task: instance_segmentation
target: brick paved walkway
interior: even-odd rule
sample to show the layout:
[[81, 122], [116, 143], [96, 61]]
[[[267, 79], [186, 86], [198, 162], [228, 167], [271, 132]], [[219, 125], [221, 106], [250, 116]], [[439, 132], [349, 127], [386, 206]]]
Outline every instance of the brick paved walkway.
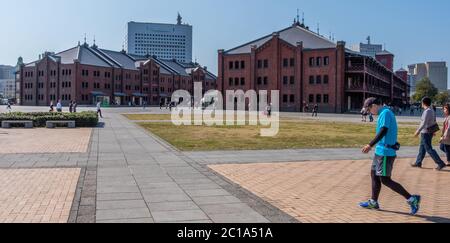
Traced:
[[0, 223], [67, 223], [75, 193], [76, 188], [80, 174], [80, 169], [0, 169]]
[[36, 128], [34, 129], [0, 129], [0, 154], [7, 154], [48, 153], [85, 153], [88, 147], [92, 129], [87, 128], [73, 129], [48, 129]]
[[427, 160], [427, 168], [421, 170], [413, 169], [409, 166], [411, 159], [402, 159], [397, 161], [394, 173], [394, 178], [404, 185], [412, 193], [420, 193], [423, 197], [423, 206], [419, 216], [413, 217], [408, 215], [409, 209], [403, 198], [395, 194], [388, 189], [383, 188], [380, 203], [384, 211], [369, 211], [361, 209], [356, 205], [361, 201], [370, 198], [370, 161], [348, 161], [289, 163], [246, 164], [212, 165], [210, 167], [219, 173], [294, 217], [303, 222], [312, 222], [316, 223], [329, 222], [434, 222], [450, 222], [450, 209], [448, 208], [450, 200], [450, 171], [436, 172], [431, 169], [434, 164]]

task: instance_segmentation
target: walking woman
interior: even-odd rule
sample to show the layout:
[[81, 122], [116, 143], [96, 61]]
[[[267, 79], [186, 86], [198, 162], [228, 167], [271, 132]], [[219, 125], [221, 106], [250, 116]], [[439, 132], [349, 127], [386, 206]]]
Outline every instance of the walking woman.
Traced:
[[443, 109], [445, 118], [442, 134], [442, 136], [440, 140], [440, 148], [445, 154], [446, 152], [447, 162], [447, 166], [450, 166], [450, 128], [449, 124], [450, 120], [450, 104], [446, 104]]

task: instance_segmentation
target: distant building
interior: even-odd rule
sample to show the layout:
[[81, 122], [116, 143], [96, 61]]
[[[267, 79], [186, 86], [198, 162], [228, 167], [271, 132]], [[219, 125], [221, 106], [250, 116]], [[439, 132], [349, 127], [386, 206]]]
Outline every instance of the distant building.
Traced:
[[13, 79], [4, 79], [0, 80], [0, 94], [4, 97], [2, 98], [10, 99], [14, 99], [15, 97], [15, 80]]
[[372, 44], [371, 42], [371, 38], [369, 35], [367, 38], [367, 43], [360, 43], [351, 47], [352, 50], [360, 53], [364, 55], [367, 55], [375, 58], [377, 53], [381, 53], [383, 50], [383, 46], [380, 44]]
[[95, 45], [90, 46], [85, 43], [55, 54], [47, 52], [40, 56], [38, 60], [31, 63], [21, 65], [19, 73], [20, 99], [21, 105], [36, 106], [46, 106], [60, 99], [65, 106], [74, 99], [79, 105], [92, 105], [99, 101], [114, 105], [144, 105], [157, 105], [171, 101], [172, 93], [181, 89], [193, 93], [194, 82], [201, 82], [204, 88], [203, 92], [216, 88], [216, 76], [210, 72], [204, 67], [192, 62], [184, 63], [174, 60], [161, 59], [157, 57], [129, 55], [124, 51], [115, 51], [102, 49]]
[[175, 59], [180, 62], [192, 62], [193, 32], [193, 27], [187, 24], [183, 24], [181, 16], [178, 14], [177, 24], [146, 23], [130, 22], [128, 23], [127, 38], [127, 54], [146, 56], [155, 56], [164, 59]]
[[417, 83], [424, 78], [428, 77], [436, 88], [441, 92], [445, 92], [448, 91], [448, 68], [445, 62], [428, 62], [424, 63], [413, 64], [408, 66], [411, 84], [411, 94], [414, 94], [416, 89], [415, 88]]
[[4, 65], [0, 65], [0, 79], [14, 79], [14, 70], [15, 70], [13, 66]]

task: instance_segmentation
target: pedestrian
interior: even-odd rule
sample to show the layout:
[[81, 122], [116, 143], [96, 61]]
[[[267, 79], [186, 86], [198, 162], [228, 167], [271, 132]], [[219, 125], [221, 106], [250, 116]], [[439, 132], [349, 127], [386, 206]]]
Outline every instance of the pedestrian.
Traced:
[[103, 118], [101, 108], [101, 102], [99, 101], [96, 106], [97, 110], [97, 114], [101, 117], [99, 118]]
[[270, 103], [266, 108], [266, 110], [268, 118], [270, 118], [272, 114], [272, 103]]
[[69, 106], [69, 113], [72, 113], [73, 111], [73, 101], [70, 101]]
[[319, 108], [318, 104], [315, 104], [313, 108], [312, 115], [312, 117], [318, 117], [318, 112]]
[[372, 113], [370, 111], [369, 113], [369, 117], [370, 123], [373, 123], [374, 122], [374, 118]]
[[58, 100], [57, 107], [56, 105], [57, 112], [61, 113], [63, 108], [62, 105], [61, 100]]
[[450, 119], [450, 104], [446, 104], [443, 109], [444, 114], [445, 118], [442, 134], [442, 136], [440, 140], [440, 147], [441, 151], [445, 153], [447, 157], [447, 166], [450, 166]]
[[422, 164], [425, 157], [427, 152], [437, 165], [436, 171], [440, 171], [447, 166], [446, 165], [439, 156], [437, 152], [433, 149], [432, 145], [432, 141], [435, 133], [439, 131], [439, 125], [437, 124], [435, 112], [432, 106], [431, 107], [432, 101], [430, 98], [426, 97], [422, 99], [422, 106], [424, 110], [422, 117], [422, 121], [418, 129], [415, 134], [415, 137], [421, 136], [421, 139], [419, 151], [416, 162], [411, 167], [422, 168]]
[[376, 132], [377, 134], [373, 141], [362, 149], [363, 153], [368, 154], [375, 146], [375, 154], [372, 166], [371, 174], [372, 184], [372, 198], [366, 202], [360, 203], [360, 207], [367, 209], [380, 209], [379, 198], [382, 186], [383, 185], [389, 188], [395, 192], [403, 196], [406, 200], [411, 209], [411, 215], [416, 215], [420, 208], [421, 196], [417, 195], [412, 195], [400, 184], [391, 179], [397, 152], [400, 148], [400, 144], [397, 142], [398, 134], [398, 125], [394, 113], [387, 107], [383, 107], [381, 101], [375, 98], [370, 98], [365, 101], [364, 107], [368, 109], [373, 114], [378, 116], [378, 120]]
[[77, 107], [78, 105], [76, 101], [74, 101], [73, 106], [73, 112], [76, 113], [77, 111]]
[[49, 112], [54, 112], [54, 105], [53, 101], [51, 101], [50, 106]]
[[368, 116], [367, 111], [365, 108], [362, 108], [361, 112], [362, 118], [362, 122], [367, 122], [367, 114]]
[[11, 114], [12, 110], [12, 109], [10, 101], [8, 99], [7, 104], [6, 110], [7, 109]]

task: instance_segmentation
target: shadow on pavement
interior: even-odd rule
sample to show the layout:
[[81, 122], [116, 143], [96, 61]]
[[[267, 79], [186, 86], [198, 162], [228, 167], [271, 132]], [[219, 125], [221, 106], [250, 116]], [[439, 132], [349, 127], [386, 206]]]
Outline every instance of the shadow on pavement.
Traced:
[[411, 216], [410, 214], [402, 212], [391, 211], [387, 210], [380, 210], [380, 212], [384, 212], [389, 213], [403, 215], [408, 216], [415, 217], [419, 218], [424, 219], [427, 221], [435, 223], [450, 223], [450, 219], [448, 218], [441, 217], [437, 216], [429, 216], [419, 215]]

